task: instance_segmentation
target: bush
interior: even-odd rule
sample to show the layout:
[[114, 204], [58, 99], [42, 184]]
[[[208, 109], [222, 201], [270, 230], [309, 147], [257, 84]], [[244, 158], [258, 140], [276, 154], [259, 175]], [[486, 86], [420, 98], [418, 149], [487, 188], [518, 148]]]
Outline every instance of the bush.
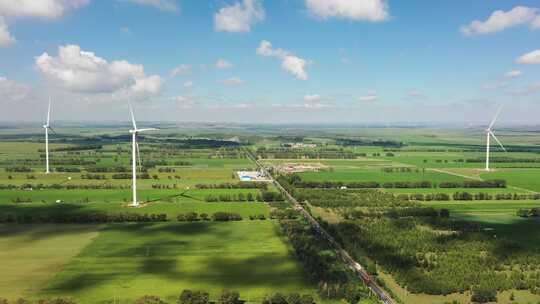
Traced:
[[150, 295], [146, 295], [140, 298], [135, 301], [135, 304], [163, 304], [167, 303], [159, 298], [161, 297]]
[[76, 304], [76, 303], [73, 299], [69, 298], [64, 298], [58, 297], [60, 298], [48, 299], [42, 299], [38, 301], [38, 304]]
[[209, 302], [209, 295], [208, 293], [203, 291], [199, 291], [183, 290], [177, 302], [179, 304], [208, 304]]
[[240, 296], [238, 292], [234, 291], [223, 290], [218, 300], [218, 304], [241, 304], [245, 302], [241, 300], [240, 301]]
[[497, 292], [495, 288], [494, 287], [484, 286], [480, 285], [473, 288], [472, 292], [471, 301], [477, 303], [497, 302]]
[[212, 215], [212, 219], [215, 221], [238, 221], [242, 220], [242, 216], [236, 213], [222, 212], [217, 212]]

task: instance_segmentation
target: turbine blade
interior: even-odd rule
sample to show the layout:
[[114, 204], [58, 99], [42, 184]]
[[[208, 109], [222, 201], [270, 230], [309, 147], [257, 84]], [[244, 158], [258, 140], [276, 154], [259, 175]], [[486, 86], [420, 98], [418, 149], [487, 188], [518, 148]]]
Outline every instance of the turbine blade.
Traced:
[[135, 121], [133, 109], [129, 100], [128, 99], [128, 104], [131, 116], [132, 123], [134, 131], [135, 130], [137, 130], [136, 122]]
[[140, 129], [137, 129], [138, 134], [139, 132], [152, 131], [156, 131], [160, 129], [154, 128], [144, 128]]
[[53, 134], [57, 135], [57, 133], [53, 130], [55, 129], [53, 129], [49, 126], [46, 128], [49, 129], [51, 131], [52, 131]]
[[502, 107], [502, 106], [503, 105], [499, 106], [495, 115], [488, 128], [490, 131], [491, 129], [495, 123], [501, 111]]
[[51, 103], [51, 99], [49, 96], [48, 110], [47, 115], [47, 119], [46, 124], [48, 127], [50, 123], [50, 119]]
[[507, 152], [506, 148], [503, 145], [498, 139], [493, 132], [490, 132], [490, 134], [495, 140], [503, 150], [503, 151]]

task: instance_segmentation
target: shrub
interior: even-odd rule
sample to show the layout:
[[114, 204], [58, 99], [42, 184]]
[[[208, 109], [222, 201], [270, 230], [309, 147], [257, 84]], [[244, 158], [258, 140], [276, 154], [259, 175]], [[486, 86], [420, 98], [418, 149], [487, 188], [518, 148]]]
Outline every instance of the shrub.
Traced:
[[177, 302], [179, 304], [208, 304], [209, 302], [209, 295], [208, 293], [203, 291], [199, 291], [183, 290]]
[[240, 296], [238, 292], [234, 291], [223, 290], [218, 300], [218, 304], [240, 304], [245, 302], [241, 300], [240, 301]]
[[471, 301], [477, 303], [497, 302], [497, 292], [495, 288], [494, 287], [484, 286], [480, 285], [473, 288], [472, 292]]
[[160, 297], [152, 295], [146, 295], [140, 298], [135, 301], [135, 304], [165, 304], [166, 302], [160, 299]]

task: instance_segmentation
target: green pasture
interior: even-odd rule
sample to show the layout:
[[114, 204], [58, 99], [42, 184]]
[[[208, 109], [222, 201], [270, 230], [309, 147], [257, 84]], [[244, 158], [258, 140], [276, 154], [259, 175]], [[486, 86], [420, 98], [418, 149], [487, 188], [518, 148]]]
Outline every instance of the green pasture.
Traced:
[[38, 293], [34, 297], [70, 296], [88, 303], [115, 301], [119, 303], [133, 303], [133, 300], [146, 294], [154, 294], [174, 303], [182, 289], [199, 289], [211, 292], [213, 299], [224, 289], [239, 290], [243, 298], [251, 302], [260, 302], [265, 295], [276, 291], [308, 293], [314, 294], [314, 290], [306, 280], [301, 267], [291, 255], [290, 249], [276, 234], [277, 225], [271, 221], [244, 221], [231, 223], [170, 223], [148, 224], [111, 224], [102, 229], [98, 237], [74, 258]]
[[73, 258], [96, 237], [101, 226], [97, 225], [60, 225], [42, 224], [30, 225], [0, 224], [0, 262], [0, 297], [11, 299], [33, 296], [42, 288]]

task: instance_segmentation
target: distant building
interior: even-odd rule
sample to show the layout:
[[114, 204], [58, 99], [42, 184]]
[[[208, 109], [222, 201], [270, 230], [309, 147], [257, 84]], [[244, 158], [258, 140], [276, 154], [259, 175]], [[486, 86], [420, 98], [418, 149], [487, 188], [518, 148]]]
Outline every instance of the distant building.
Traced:
[[242, 181], [249, 182], [265, 182], [270, 180], [264, 175], [265, 174], [261, 171], [239, 171], [238, 170], [237, 175], [241, 182]]

